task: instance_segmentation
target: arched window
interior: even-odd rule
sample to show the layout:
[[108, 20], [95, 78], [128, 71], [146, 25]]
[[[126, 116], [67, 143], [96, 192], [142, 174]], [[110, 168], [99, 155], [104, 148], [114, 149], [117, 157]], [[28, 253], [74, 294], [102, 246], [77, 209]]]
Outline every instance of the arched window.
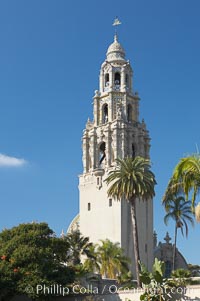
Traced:
[[133, 143], [132, 146], [132, 158], [135, 158], [135, 147]]
[[127, 110], [127, 121], [130, 122], [132, 121], [132, 106], [129, 104], [128, 103]]
[[109, 74], [107, 72], [105, 75], [105, 87], [109, 86]]
[[121, 77], [119, 72], [117, 72], [115, 73], [114, 82], [116, 86], [117, 86], [121, 84]]
[[125, 79], [126, 87], [129, 87], [129, 77], [127, 73]]
[[103, 119], [102, 117], [102, 122], [105, 123], [108, 121], [108, 106], [109, 105], [105, 104], [102, 109], [102, 115]]
[[106, 156], [105, 149], [106, 151], [106, 144], [107, 143], [103, 142], [100, 144], [99, 151], [99, 165], [101, 165]]

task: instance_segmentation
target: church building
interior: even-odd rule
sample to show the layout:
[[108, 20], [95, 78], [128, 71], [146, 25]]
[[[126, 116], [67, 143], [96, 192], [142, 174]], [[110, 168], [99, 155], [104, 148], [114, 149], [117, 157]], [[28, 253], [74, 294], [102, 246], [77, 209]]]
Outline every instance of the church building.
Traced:
[[[154, 232], [154, 257], [164, 262], [165, 264], [165, 275], [163, 275], [167, 278], [170, 277], [171, 273], [173, 269], [173, 260], [174, 244], [171, 243], [171, 236], [170, 238], [168, 231], [166, 234], [165, 239], [164, 237], [165, 242], [161, 242], [157, 243], [157, 235], [155, 231]], [[175, 266], [175, 270], [178, 269], [183, 269], [188, 270], [188, 265], [185, 259], [179, 250], [176, 247]]]
[[[144, 120], [140, 121], [139, 114], [139, 105], [140, 99], [133, 86], [133, 70], [130, 63], [126, 58], [124, 49], [118, 40], [117, 34], [115, 34], [113, 43], [108, 47], [105, 59], [100, 68], [99, 83], [99, 89], [95, 91], [93, 99], [93, 121], [88, 120], [82, 138], [82, 151], [83, 171], [79, 178], [80, 204], [80, 213], [70, 225], [69, 230], [75, 229], [78, 224], [80, 232], [84, 236], [88, 236], [91, 242], [97, 243], [101, 240], [109, 239], [113, 242], [119, 242], [125, 253], [131, 260], [131, 268], [134, 275], [135, 273], [134, 255], [130, 205], [125, 200], [117, 201], [107, 196], [108, 187], [104, 180], [108, 175], [109, 171], [115, 169], [116, 164], [115, 159], [129, 156], [133, 158], [138, 155], [149, 159], [150, 141], [149, 133], [146, 127]], [[140, 260], [146, 265], [148, 269], [151, 269], [153, 258], [153, 199], [146, 201], [137, 201], [136, 211], [138, 227]]]

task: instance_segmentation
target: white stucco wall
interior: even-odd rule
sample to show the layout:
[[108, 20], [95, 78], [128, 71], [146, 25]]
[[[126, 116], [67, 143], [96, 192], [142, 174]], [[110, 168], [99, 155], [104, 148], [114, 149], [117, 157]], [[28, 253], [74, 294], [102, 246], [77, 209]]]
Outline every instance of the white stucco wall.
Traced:
[[[90, 175], [86, 175], [80, 176], [80, 183], [79, 187], [80, 191], [80, 231], [84, 236], [88, 236], [92, 242], [96, 243], [102, 239], [104, 240], [108, 238], [112, 241], [121, 243], [121, 203], [116, 201], [112, 200], [112, 207], [109, 206], [109, 199], [107, 196], [107, 187], [105, 183], [103, 183], [105, 176], [103, 177], [102, 182], [102, 187], [99, 189], [97, 186], [97, 176], [89, 174]], [[88, 203], [92, 204], [91, 205], [91, 209], [92, 210], [88, 211]]]
[[[121, 247], [124, 249], [125, 253], [131, 260], [131, 269], [134, 274], [135, 272], [134, 254], [133, 245], [133, 235], [131, 218], [130, 205], [125, 201], [118, 201], [112, 200], [112, 206], [109, 206], [109, 200], [107, 193], [108, 188], [104, 180], [107, 176], [107, 174], [103, 175], [102, 179], [99, 179], [100, 183], [100, 186], [97, 185], [97, 176], [90, 174], [80, 175], [80, 182], [79, 186], [80, 194], [80, 231], [84, 236], [88, 236], [91, 242], [97, 243], [102, 240], [108, 239], [114, 242], [119, 242]], [[140, 259], [147, 267], [150, 270], [152, 266], [153, 258], [153, 212], [152, 199], [147, 202], [143, 201], [137, 202], [137, 217], [138, 231], [140, 255]], [[89, 202], [92, 210], [88, 211], [88, 204]]]

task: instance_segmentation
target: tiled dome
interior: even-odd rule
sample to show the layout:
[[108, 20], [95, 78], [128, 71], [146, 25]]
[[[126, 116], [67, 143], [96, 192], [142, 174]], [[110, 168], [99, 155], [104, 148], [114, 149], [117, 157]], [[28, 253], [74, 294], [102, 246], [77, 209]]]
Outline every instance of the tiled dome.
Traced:
[[110, 61], [123, 60], [124, 62], [125, 58], [125, 52], [123, 48], [119, 42], [118, 43], [117, 35], [115, 35], [114, 40], [114, 41], [109, 47], [107, 51], [107, 60]]

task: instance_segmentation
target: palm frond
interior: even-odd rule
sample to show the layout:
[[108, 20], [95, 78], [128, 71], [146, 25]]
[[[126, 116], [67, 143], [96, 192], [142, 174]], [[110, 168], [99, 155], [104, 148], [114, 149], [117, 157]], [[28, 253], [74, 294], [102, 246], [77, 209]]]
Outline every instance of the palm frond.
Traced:
[[132, 158], [128, 157], [124, 159], [116, 159], [117, 164], [116, 169], [109, 172], [108, 176], [105, 180], [108, 185], [112, 184], [108, 190], [108, 196], [118, 200], [123, 199], [130, 200], [138, 198], [146, 199], [151, 198], [155, 195], [154, 187], [156, 183], [155, 177], [150, 168], [150, 161], [144, 158], [137, 156], [139, 157]]
[[177, 182], [181, 182], [182, 188], [186, 196], [186, 199], [188, 199], [190, 191], [191, 193], [192, 191], [192, 197], [191, 202], [192, 200], [192, 206], [194, 207], [195, 200], [198, 192], [199, 192], [200, 188], [200, 156], [199, 154], [195, 154], [190, 156], [182, 158], [178, 164], [176, 166], [173, 174], [172, 179]]
[[181, 229], [182, 235], [184, 235], [183, 229], [185, 228], [186, 238], [188, 235], [188, 221], [193, 227], [194, 223], [194, 216], [191, 208], [192, 202], [190, 201], [186, 201], [184, 197], [183, 196], [179, 196], [173, 195], [168, 201], [165, 205], [166, 214], [164, 218], [165, 225], [166, 223], [167, 225], [170, 219], [171, 219], [175, 221], [177, 226]]

